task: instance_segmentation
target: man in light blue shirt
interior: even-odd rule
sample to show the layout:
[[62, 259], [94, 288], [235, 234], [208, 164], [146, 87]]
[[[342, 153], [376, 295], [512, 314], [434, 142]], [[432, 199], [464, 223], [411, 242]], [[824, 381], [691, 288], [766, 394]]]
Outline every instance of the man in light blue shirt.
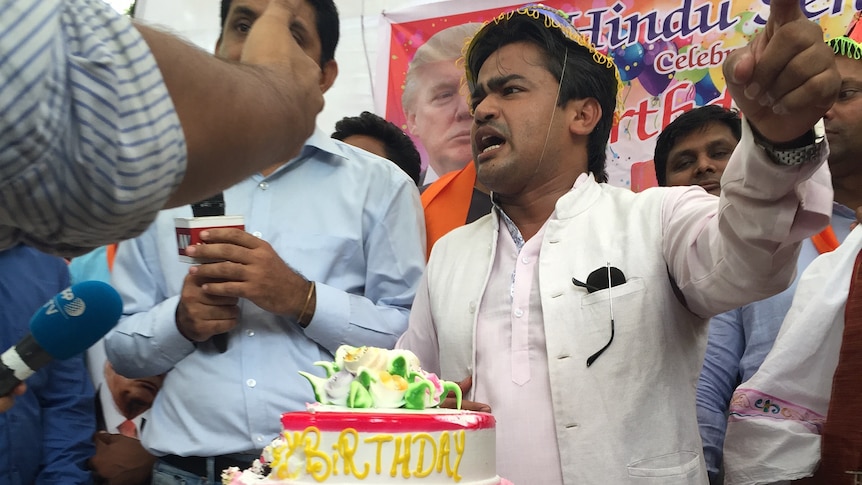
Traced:
[[[225, 260], [218, 263], [191, 265], [178, 261], [174, 217], [192, 217], [191, 207], [164, 211], [143, 235], [120, 245], [111, 280], [124, 299], [124, 318], [106, 340], [107, 355], [118, 372], [132, 378], [168, 372], [142, 435], [143, 446], [161, 458], [154, 469], [154, 483], [173, 483], [173, 476], [215, 484], [226, 464], [247, 467], [259, 451], [282, 430], [277, 416], [286, 411], [300, 410], [315, 399], [309, 385], [296, 371], [314, 371], [313, 362], [329, 359], [340, 344], [392, 347], [406, 326], [414, 294], [424, 267], [424, 237], [420, 203], [414, 183], [393, 163], [333, 139], [319, 130], [308, 139], [298, 158], [276, 165], [224, 191], [226, 214], [244, 216], [245, 232], [235, 229], [210, 230], [206, 245], [196, 246], [195, 256]], [[313, 28], [296, 30], [297, 41], [321, 64], [321, 88], [327, 89], [338, 72], [333, 57], [338, 34], [337, 13], [332, 0], [308, 0], [296, 14]], [[263, 2], [238, 2], [226, 9], [217, 55], [233, 58]], [[226, 352], [219, 352], [210, 337], [228, 331]]]
[[[727, 425], [727, 415], [732, 395], [737, 386], [754, 375], [771, 349], [792, 301], [798, 280], [805, 268], [820, 254], [811, 239], [803, 241], [797, 265], [797, 277], [788, 289], [772, 297], [714, 316], [710, 321], [707, 345], [703, 367], [699, 379], [696, 398], [699, 427], [711, 484], [722, 484], [722, 453]], [[656, 175], [661, 186], [698, 185], [717, 196], [720, 192], [720, 180], [730, 154], [739, 141], [741, 121], [736, 113], [719, 106], [706, 106], [693, 109], [681, 115], [664, 129], [657, 140], [655, 158]], [[831, 227], [838, 242], [843, 241], [850, 231], [850, 225], [855, 219], [854, 212], [839, 202], [839, 192], [836, 188]], [[826, 116], [827, 124], [835, 111], [834, 107]], [[834, 148], [829, 160], [830, 168], [834, 162]], [[838, 183], [833, 175], [833, 184], [837, 187]]]
[[[69, 257], [143, 232], [159, 210], [200, 200], [267, 166], [294, 156], [313, 130], [314, 119], [323, 104], [317, 80], [318, 67], [293, 41], [291, 25], [302, 25], [291, 12], [301, 0], [275, 0], [265, 11], [237, 63], [220, 60], [176, 37], [132, 22], [101, 0], [0, 0], [0, 237], [0, 250], [22, 243]], [[253, 158], [238, 164], [244, 155]]]

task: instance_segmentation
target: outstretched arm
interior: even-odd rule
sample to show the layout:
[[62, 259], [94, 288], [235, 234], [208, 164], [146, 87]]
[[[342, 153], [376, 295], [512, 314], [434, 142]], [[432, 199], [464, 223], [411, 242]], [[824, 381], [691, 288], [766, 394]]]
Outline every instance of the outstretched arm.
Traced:
[[318, 64], [303, 52], [290, 32], [290, 24], [303, 21], [294, 15], [299, 0], [274, 0], [254, 23], [244, 47], [241, 63], [233, 63], [216, 58], [172, 35], [141, 25], [137, 26], [154, 55], [180, 120], [187, 144], [188, 159], [185, 177], [165, 206], [170, 207], [196, 202], [231, 185], [264, 168], [289, 159], [296, 155], [313, 131], [316, 116], [323, 107], [323, 98], [319, 83], [321, 72]]

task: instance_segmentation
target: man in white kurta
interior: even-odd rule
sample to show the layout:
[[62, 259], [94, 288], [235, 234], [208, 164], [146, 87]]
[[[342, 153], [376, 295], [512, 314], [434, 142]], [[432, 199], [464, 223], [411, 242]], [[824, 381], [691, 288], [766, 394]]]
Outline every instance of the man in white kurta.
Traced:
[[[474, 114], [473, 145], [479, 179], [494, 191], [495, 212], [451, 233], [436, 244], [411, 312], [410, 328], [397, 344], [415, 351], [425, 367], [452, 381], [472, 377], [471, 400], [489, 404], [497, 419], [497, 465], [499, 474], [518, 484], [704, 484], [707, 480], [695, 415], [695, 388], [705, 345], [707, 319], [712, 315], [776, 293], [791, 282], [800, 241], [828, 224], [832, 196], [823, 138], [812, 127], [836, 96], [839, 83], [829, 56], [801, 54], [824, 44], [792, 1], [773, 0], [768, 37], [785, 46], [792, 37], [797, 50], [774, 57], [759, 57], [755, 65], [749, 48], [736, 52], [725, 67], [731, 92], [746, 115], [742, 139], [724, 175], [720, 200], [696, 187], [652, 189], [639, 194], [605, 184], [604, 155], [619, 86], [611, 61], [595, 51], [558, 13], [541, 7], [520, 8], [487, 24], [471, 42], [465, 58]], [[792, 85], [766, 82], [781, 73], [789, 59], [803, 55], [805, 75]], [[622, 271], [624, 281], [587, 277], [610, 266]], [[771, 86], [763, 105], [741, 93], [755, 93], [753, 85]], [[762, 39], [752, 50], [778, 46]], [[779, 26], [778, 18], [799, 20]]]

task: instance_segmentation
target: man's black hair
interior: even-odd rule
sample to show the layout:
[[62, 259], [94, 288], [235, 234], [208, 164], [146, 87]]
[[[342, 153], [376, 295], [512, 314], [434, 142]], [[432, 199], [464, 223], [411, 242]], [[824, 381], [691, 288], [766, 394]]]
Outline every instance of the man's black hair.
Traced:
[[657, 139], [654, 155], [655, 171], [659, 186], [667, 186], [666, 172], [669, 153], [673, 149], [677, 142], [693, 133], [705, 130], [709, 124], [718, 123], [726, 125], [738, 142], [741, 137], [741, 120], [737, 112], [730, 110], [718, 105], [708, 105], [692, 109], [682, 114], [672, 122], [666, 126]]
[[332, 138], [342, 141], [346, 138], [355, 135], [365, 135], [379, 140], [383, 145], [387, 158], [398, 166], [418, 185], [420, 180], [421, 164], [420, 155], [410, 137], [394, 124], [368, 111], [364, 111], [357, 117], [346, 117], [336, 123]]

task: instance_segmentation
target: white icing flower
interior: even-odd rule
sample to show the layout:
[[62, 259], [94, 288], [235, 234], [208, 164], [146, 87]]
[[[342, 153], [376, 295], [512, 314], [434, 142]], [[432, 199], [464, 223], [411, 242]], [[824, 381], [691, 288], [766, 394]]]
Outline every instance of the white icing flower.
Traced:
[[[364, 367], [370, 370], [378, 371], [387, 369], [389, 362], [389, 358], [387, 350], [374, 347], [351, 347], [346, 349], [342, 356], [342, 362], [339, 364], [342, 369], [346, 369], [354, 375], [358, 373], [360, 367]], [[348, 346], [342, 346], [337, 350], [336, 359], [343, 348]]]
[[276, 448], [286, 444], [286, 442], [283, 437], [280, 435], [271, 441], [272, 442], [263, 449], [259, 460], [255, 460], [255, 463], [262, 465], [267, 465], [272, 463], [274, 458], [273, 451]]
[[346, 406], [346, 405], [351, 383], [354, 379], [354, 375], [346, 370], [341, 370], [328, 379], [324, 387], [326, 395], [328, 401], [327, 404], [331, 404], [339, 406]]
[[363, 408], [369, 407], [390, 409], [404, 407], [411, 409], [423, 409], [436, 407], [450, 390], [458, 391], [456, 384], [446, 381], [442, 381], [434, 374], [423, 371], [417, 356], [409, 350], [390, 350], [374, 347], [342, 345], [336, 350], [334, 363], [319, 362], [315, 364], [326, 369], [328, 378], [324, 378], [305, 372], [300, 372], [311, 384], [316, 399], [322, 406], [330, 405], [338, 407]]
[[235, 477], [241, 474], [239, 467], [229, 467], [221, 472], [221, 480], [224, 485], [228, 485], [232, 482]]
[[407, 389], [407, 381], [400, 376], [396, 375], [392, 375], [385, 371], [379, 371], [377, 382], [372, 382], [369, 389], [374, 403], [374, 407], [386, 409], [399, 408], [404, 404], [404, 395]]

